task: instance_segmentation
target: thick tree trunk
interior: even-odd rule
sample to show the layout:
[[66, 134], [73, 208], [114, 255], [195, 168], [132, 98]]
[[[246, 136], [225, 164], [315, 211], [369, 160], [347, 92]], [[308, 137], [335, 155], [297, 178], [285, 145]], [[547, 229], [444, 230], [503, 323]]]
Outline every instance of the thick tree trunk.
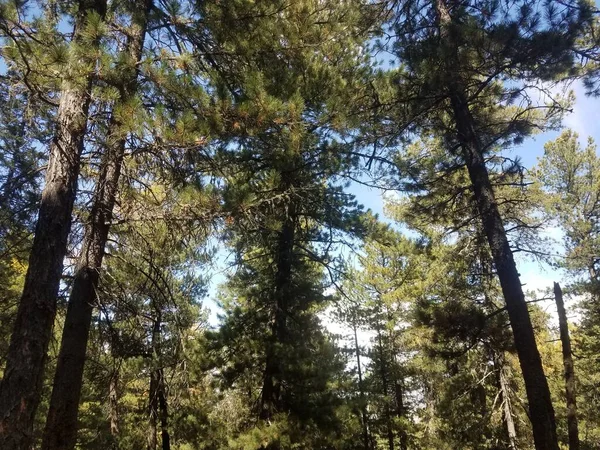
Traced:
[[457, 140], [461, 144], [464, 161], [467, 167], [475, 199], [500, 282], [525, 384], [536, 450], [559, 450], [556, 431], [555, 416], [548, 385], [543, 368], [520, 279], [506, 233], [485, 162], [482, 145], [476, 131], [475, 124], [461, 80], [457, 78], [459, 61], [456, 46], [452, 41], [450, 30], [452, 21], [444, 0], [436, 0], [441, 37], [444, 41], [450, 55], [446, 65], [448, 76], [447, 88], [457, 132]]
[[271, 341], [268, 345], [263, 380], [263, 386], [261, 400], [260, 418], [268, 421], [279, 408], [281, 392], [281, 378], [280, 356], [277, 347], [285, 342], [287, 331], [287, 317], [288, 301], [291, 279], [296, 222], [293, 205], [291, 205], [287, 217], [281, 230], [278, 245], [277, 268], [274, 291], [274, 307], [271, 324]]
[[554, 282], [554, 292], [559, 321], [560, 337], [562, 345], [565, 384], [567, 408], [568, 434], [569, 442], [569, 450], [579, 450], [580, 446], [579, 438], [576, 396], [576, 390], [574, 368], [569, 331], [566, 313], [564, 305], [562, 289], [559, 284]]
[[[77, 188], [81, 154], [86, 130], [93, 73], [89, 72], [79, 78], [77, 74], [87, 65], [94, 67], [96, 52], [92, 47], [80, 60], [70, 62], [63, 82], [60, 101], [56, 119], [56, 130], [51, 145], [46, 177], [27, 273], [8, 352], [5, 372], [0, 388], [0, 446], [3, 450], [30, 449], [33, 421], [40, 399], [45, 361], [55, 316], [57, 299], [71, 224], [71, 216]], [[81, 0], [76, 18], [73, 40], [76, 44], [83, 39], [82, 32], [89, 14], [105, 15], [106, 0]]]
[[[81, 391], [86, 351], [99, 276], [110, 226], [125, 149], [126, 133], [116, 111], [112, 116], [109, 126], [105, 151], [102, 156], [99, 175], [95, 189], [89, 221], [86, 227], [81, 253], [79, 257], [67, 311], [42, 446], [42, 450], [72, 450], [76, 444], [78, 408]], [[128, 68], [124, 69], [120, 100], [114, 105], [114, 110], [118, 111], [119, 107], [131, 101], [137, 89], [138, 62], [141, 58], [150, 7], [150, 0], [139, 0], [137, 5], [140, 9], [135, 12], [133, 26], [130, 28], [126, 51], [130, 59]]]
[[355, 351], [357, 365], [359, 394], [360, 402], [361, 414], [363, 433], [364, 450], [370, 450], [371, 447], [370, 442], [368, 418], [366, 400], [363, 379], [360, 355], [360, 351], [357, 334], [357, 327], [354, 319], [352, 323], [353, 328]]

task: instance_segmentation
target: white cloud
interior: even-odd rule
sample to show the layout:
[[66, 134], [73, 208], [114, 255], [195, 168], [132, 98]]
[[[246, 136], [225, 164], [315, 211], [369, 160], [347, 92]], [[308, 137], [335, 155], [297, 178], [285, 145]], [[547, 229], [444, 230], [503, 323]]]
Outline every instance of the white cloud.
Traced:
[[584, 85], [580, 82], [575, 82], [572, 87], [576, 97], [576, 101], [572, 112], [565, 117], [564, 122], [565, 127], [569, 128], [578, 133], [584, 142], [590, 136], [595, 137], [596, 141], [600, 136], [600, 130], [597, 125], [600, 118], [598, 111], [598, 101], [592, 97], [586, 96]]

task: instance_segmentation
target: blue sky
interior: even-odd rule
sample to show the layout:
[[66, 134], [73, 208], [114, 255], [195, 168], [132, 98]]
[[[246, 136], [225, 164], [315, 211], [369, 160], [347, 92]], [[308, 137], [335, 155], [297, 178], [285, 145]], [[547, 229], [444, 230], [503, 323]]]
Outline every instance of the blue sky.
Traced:
[[[586, 144], [588, 137], [592, 137], [596, 143], [600, 143], [600, 99], [586, 96], [582, 83], [578, 82], [571, 86], [576, 98], [572, 113], [568, 114], [563, 121], [564, 128], [570, 128], [579, 134], [579, 138], [582, 145]], [[533, 261], [518, 254], [516, 257], [522, 281], [526, 290], [535, 290], [551, 288], [554, 281], [563, 282], [564, 275], [545, 264]], [[561, 131], [552, 131], [539, 134], [526, 140], [523, 144], [509, 151], [512, 157], [518, 156], [526, 168], [532, 168], [537, 162], [538, 158], [543, 155], [545, 143], [554, 140], [560, 135]], [[385, 218], [383, 193], [376, 189], [353, 183], [349, 189], [363, 205]], [[553, 314], [554, 302], [540, 303], [544, 309]], [[548, 234], [552, 237], [553, 231], [549, 230]]]
[[[597, 142], [600, 142], [600, 115], [599, 111], [600, 99], [593, 98], [586, 96], [582, 84], [578, 82], [571, 87], [576, 97], [576, 101], [573, 107], [573, 111], [564, 118], [563, 124], [565, 128], [570, 128], [578, 133], [581, 142], [584, 146], [589, 136]], [[551, 288], [554, 281], [563, 282], [564, 275], [547, 265], [534, 261], [517, 253], [516, 257], [522, 281], [526, 290], [536, 291]], [[533, 167], [544, 152], [544, 144], [557, 138], [562, 131], [552, 131], [536, 135], [510, 151], [512, 157], [519, 156], [525, 167], [529, 168]], [[213, 326], [218, 323], [217, 315], [219, 311], [214, 301], [219, 291], [219, 284], [225, 281], [226, 274], [227, 256], [226, 252], [219, 252], [218, 261], [214, 266], [209, 293], [204, 303], [210, 311], [210, 317], [209, 321]], [[385, 220], [383, 192], [378, 189], [368, 187], [355, 182], [348, 187], [348, 192], [354, 194], [359, 202]], [[538, 304], [554, 316], [554, 303], [550, 301]], [[567, 308], [572, 307], [574, 302], [567, 300]], [[548, 233], [552, 236], [552, 229]]]

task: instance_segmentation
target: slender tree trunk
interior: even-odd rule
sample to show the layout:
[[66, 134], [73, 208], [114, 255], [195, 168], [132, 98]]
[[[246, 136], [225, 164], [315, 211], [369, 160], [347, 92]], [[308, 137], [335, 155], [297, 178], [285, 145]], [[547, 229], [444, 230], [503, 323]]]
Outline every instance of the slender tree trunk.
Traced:
[[463, 147], [463, 155], [467, 166], [476, 200], [502, 289], [525, 384], [536, 450], [558, 450], [554, 410], [547, 381], [543, 368], [520, 279], [499, 211], [480, 145], [474, 130], [474, 122], [463, 94], [454, 92], [452, 96], [452, 104], [460, 141]]
[[136, 4], [140, 9], [134, 14], [125, 51], [130, 59], [128, 67], [123, 69], [123, 83], [120, 90], [121, 98], [115, 105], [109, 126], [105, 150], [101, 160], [99, 177], [96, 184], [89, 221], [86, 226], [82, 248], [77, 265], [66, 316], [42, 446], [42, 450], [71, 450], [75, 447], [77, 434], [77, 419], [87, 345], [101, 266], [108, 237], [125, 149], [127, 133], [119, 116], [119, 108], [132, 100], [137, 90], [138, 62], [141, 58], [147, 25], [147, 18], [151, 4], [149, 0], [138, 0]]
[[510, 386], [508, 378], [507, 380], [506, 368], [506, 364], [503, 356], [495, 357], [496, 369], [498, 373], [498, 382], [500, 390], [503, 412], [503, 417], [506, 428], [506, 433], [508, 441], [509, 447], [512, 450], [517, 450], [517, 436], [511, 399], [510, 394]]
[[371, 447], [370, 442], [368, 418], [366, 401], [360, 356], [360, 351], [357, 334], [357, 327], [354, 319], [352, 322], [354, 338], [355, 350], [357, 365], [359, 393], [361, 405], [361, 413], [363, 433], [364, 450], [369, 450]]
[[119, 412], [118, 403], [119, 397], [118, 392], [119, 370], [117, 367], [112, 375], [109, 382], [109, 418], [111, 439], [112, 441], [111, 450], [118, 450], [119, 446]]
[[[393, 379], [396, 410], [395, 411], [397, 419], [406, 419], [406, 412], [404, 404], [404, 380], [402, 374], [401, 365], [398, 361], [399, 350], [396, 347], [396, 334], [392, 328], [389, 333], [391, 357], [395, 367]], [[408, 442], [408, 436], [403, 423], [398, 432], [400, 450], [407, 450]], [[393, 322], [394, 318], [392, 312], [386, 307], [387, 314], [389, 322]]]
[[168, 407], [166, 389], [164, 377], [164, 371], [161, 367], [159, 371], [158, 398], [161, 426], [161, 434], [162, 450], [170, 450], [170, 435], [168, 429]]
[[[56, 118], [56, 130], [50, 146], [49, 161], [27, 273], [7, 356], [6, 368], [0, 388], [0, 447], [4, 450], [30, 449], [33, 421], [40, 399], [45, 362], [55, 316], [57, 299], [71, 224], [71, 216], [77, 188], [77, 182], [90, 102], [90, 94], [93, 75], [91, 71], [79, 76], [82, 67], [95, 65], [96, 49], [92, 48], [77, 60], [70, 60], [61, 90], [61, 96]], [[82, 42], [87, 15], [94, 14], [105, 16], [106, 0], [80, 0], [75, 22], [73, 40], [76, 44]]]
[[281, 392], [281, 380], [280, 355], [276, 347], [285, 342], [287, 331], [287, 316], [289, 289], [290, 288], [296, 223], [293, 205], [290, 205], [287, 217], [281, 230], [278, 244], [277, 269], [274, 292], [274, 308], [271, 326], [271, 340], [267, 348], [266, 363], [263, 380], [260, 417], [264, 420], [269, 420], [279, 407]]
[[452, 104], [460, 141], [463, 147], [463, 154], [469, 173], [480, 215], [491, 250], [504, 297], [525, 384], [536, 450], [558, 450], [554, 410], [546, 377], [544, 373], [520, 279], [499, 211], [479, 142], [474, 130], [474, 122], [463, 94], [454, 92], [452, 96]]
[[149, 423], [148, 450], [155, 450], [158, 442], [158, 422], [160, 419], [161, 443], [162, 450], [170, 450], [170, 436], [168, 430], [168, 409], [166, 388], [162, 363], [161, 333], [162, 319], [162, 312], [156, 303], [155, 308], [156, 318], [154, 322], [151, 341], [152, 353], [149, 396]]
[[276, 388], [274, 378], [276, 374], [276, 364], [277, 366], [276, 357], [273, 351], [267, 350], [265, 365], [265, 369], [263, 375], [263, 383], [261, 397], [261, 407], [259, 415], [262, 420], [269, 420], [275, 412], [275, 407], [277, 400]]
[[457, 78], [459, 61], [456, 47], [453, 43], [449, 30], [452, 25], [452, 21], [444, 0], [437, 0], [438, 16], [442, 39], [452, 55], [446, 63], [446, 70], [449, 77], [447, 87], [457, 132], [457, 138], [462, 148], [463, 156], [469, 175], [475, 199], [494, 262], [502, 290], [526, 389], [536, 450], [559, 450], [556, 431], [555, 416], [548, 385], [543, 368], [520, 279], [506, 233], [485, 162], [481, 143], [476, 131], [475, 124], [461, 80]]
[[157, 432], [159, 412], [159, 397], [161, 372], [160, 363], [160, 357], [161, 353], [160, 346], [160, 342], [161, 324], [162, 320], [160, 312], [157, 307], [157, 316], [154, 321], [151, 342], [152, 354], [151, 365], [149, 395], [149, 424], [147, 450], [156, 450], [158, 439], [158, 432]]
[[567, 408], [568, 434], [569, 442], [569, 450], [579, 450], [580, 446], [579, 438], [576, 396], [576, 390], [574, 368], [567, 318], [563, 300], [563, 295], [562, 290], [559, 284], [554, 282], [554, 292], [559, 321], [560, 337], [562, 345], [565, 384]]
[[382, 393], [384, 397], [385, 401], [385, 408], [386, 422], [388, 445], [388, 450], [394, 450], [394, 436], [392, 424], [391, 413], [389, 402], [387, 397], [388, 393], [388, 377], [387, 368], [385, 362], [384, 349], [380, 330], [378, 330], [378, 343], [380, 351], [380, 374], [382, 385]]
[[157, 425], [158, 411], [158, 371], [152, 369], [150, 376], [149, 399], [149, 424], [147, 442], [147, 450], [156, 450], [158, 439]]
[[[396, 414], [399, 419], [406, 419], [406, 413], [404, 403], [404, 390], [402, 380], [396, 380], [395, 385], [396, 409]], [[399, 432], [399, 442], [400, 450], [407, 450], [408, 446], [408, 437], [405, 429], [403, 427]]]

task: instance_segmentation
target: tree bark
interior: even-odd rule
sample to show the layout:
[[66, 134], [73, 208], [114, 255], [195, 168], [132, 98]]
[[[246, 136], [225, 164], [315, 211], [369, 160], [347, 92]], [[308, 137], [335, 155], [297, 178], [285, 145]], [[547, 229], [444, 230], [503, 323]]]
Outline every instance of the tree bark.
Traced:
[[525, 383], [536, 450], [558, 450], [555, 416], [547, 381], [543, 368], [520, 279], [500, 214], [478, 139], [474, 131], [473, 120], [463, 94], [454, 92], [451, 100], [458, 131], [459, 140], [463, 148], [463, 155], [469, 174], [478, 208], [492, 254], [504, 297], [520, 365]]
[[112, 441], [111, 450], [118, 450], [119, 446], [119, 410], [118, 405], [119, 397], [118, 390], [119, 368], [115, 368], [115, 370], [111, 376], [109, 383], [109, 418], [111, 439]]
[[158, 371], [153, 369], [152, 368], [150, 376], [149, 399], [149, 421], [147, 450], [156, 450], [158, 441], [157, 423], [158, 413]]
[[165, 382], [164, 377], [164, 371], [161, 367], [159, 371], [158, 397], [161, 426], [161, 434], [162, 450], [170, 450], [170, 435], [168, 429], [168, 406], [167, 399]]
[[578, 423], [576, 397], [576, 389], [574, 368], [569, 331], [562, 290], [559, 283], [554, 282], [554, 292], [558, 315], [559, 322], [560, 336], [562, 347], [566, 396], [569, 446], [569, 450], [579, 450], [580, 446], [578, 427]]
[[[96, 48], [91, 48], [80, 59], [70, 61], [61, 89], [61, 96], [56, 118], [56, 129], [51, 143], [47, 170], [27, 273], [7, 356], [6, 368], [0, 388], [0, 447], [5, 450], [30, 449], [34, 417], [40, 400], [43, 375], [48, 346], [51, 338], [64, 259], [67, 249], [67, 241], [71, 226], [71, 215], [76, 194], [80, 163], [86, 129], [93, 75], [91, 71], [78, 75], [82, 67], [89, 65], [95, 68]], [[80, 0], [72, 39], [75, 44], [82, 42], [86, 22], [89, 15], [94, 14], [104, 17], [106, 6], [106, 0]]]
[[266, 361], [263, 380], [263, 386], [261, 398], [261, 404], [260, 419], [269, 420], [280, 407], [281, 387], [281, 377], [280, 356], [277, 347], [286, 341], [287, 329], [287, 317], [288, 301], [291, 279], [296, 221], [293, 204], [290, 207], [280, 233], [277, 254], [277, 270], [275, 278], [274, 299], [274, 307], [271, 324], [271, 340], [267, 347]]
[[382, 339], [381, 330], [377, 329], [378, 337], [378, 342], [380, 354], [380, 374], [382, 385], [382, 393], [384, 397], [385, 404], [386, 426], [387, 430], [388, 448], [390, 450], [394, 450], [394, 434], [392, 425], [391, 412], [388, 397], [388, 379], [387, 368], [385, 363], [385, 359]]
[[[396, 380], [395, 385], [396, 409], [396, 414], [399, 419], [406, 419], [406, 413], [404, 403], [404, 390], [402, 380]], [[408, 446], [408, 437], [406, 431], [403, 426], [399, 431], [399, 446], [400, 450], [407, 450]]]
[[170, 450], [170, 435], [168, 429], [168, 407], [164, 377], [164, 371], [162, 367], [152, 369], [150, 381], [149, 400], [150, 422], [148, 440], [148, 450], [156, 450], [158, 442], [158, 422], [160, 419], [161, 445], [162, 450]]
[[360, 351], [357, 334], [357, 328], [355, 320], [353, 318], [352, 322], [354, 338], [356, 360], [357, 362], [358, 381], [361, 413], [363, 433], [364, 450], [370, 450], [371, 447], [370, 442], [368, 418], [366, 400], [364, 389], [363, 377], [362, 372], [360, 356]]
[[479, 142], [474, 131], [474, 122], [462, 93], [453, 92], [451, 100], [458, 131], [459, 140], [463, 148], [463, 155], [470, 177], [478, 208], [494, 261], [504, 297], [521, 369], [525, 383], [536, 450], [558, 450], [554, 409], [552, 404], [548, 385], [543, 368], [520, 279], [499, 211]]
[[495, 359], [496, 365], [496, 369], [498, 373], [498, 380], [502, 402], [503, 413], [503, 417], [506, 428], [506, 434], [510, 450], [517, 450], [517, 436], [513, 413], [512, 402], [510, 396], [510, 387], [506, 372], [506, 364], [503, 356], [499, 356]]
[[[406, 412], [404, 402], [404, 380], [402, 374], [401, 365], [398, 361], [399, 352], [396, 345], [396, 334], [393, 329], [389, 330], [390, 349], [392, 357], [392, 362], [395, 366], [393, 379], [396, 409], [395, 412], [398, 419], [406, 419]], [[398, 429], [399, 446], [400, 450], [407, 450], [408, 444], [408, 436], [404, 424]], [[394, 322], [394, 316], [387, 306], [385, 307], [389, 322]]]
[[149, 402], [149, 423], [148, 450], [155, 450], [158, 442], [158, 422], [160, 419], [161, 441], [162, 450], [170, 450], [170, 436], [168, 430], [168, 408], [164, 372], [162, 364], [161, 334], [162, 318], [162, 313], [156, 304], [156, 317], [153, 326], [151, 342], [152, 352], [152, 365], [150, 377]]
[[[83, 372], [97, 286], [112, 216], [125, 149], [127, 132], [124, 128], [117, 112], [113, 112], [109, 125], [105, 150], [101, 160], [99, 176], [95, 188], [89, 221], [86, 226], [82, 248], [77, 265], [72, 289], [69, 301], [54, 380], [51, 398], [42, 445], [42, 450], [71, 450], [75, 447], [77, 434], [77, 418], [83, 378]], [[128, 66], [123, 69], [123, 82], [120, 88], [120, 98], [114, 106], [113, 110], [117, 110], [132, 100], [136, 92], [139, 72], [138, 63], [141, 58], [151, 4], [150, 0], [138, 0], [135, 5], [140, 8], [134, 13], [125, 50], [130, 60]]]
[[475, 121], [471, 113], [464, 88], [458, 74], [459, 61], [456, 46], [452, 41], [449, 29], [453, 24], [444, 0], [436, 0], [441, 36], [451, 55], [446, 63], [446, 68], [449, 78], [446, 86], [457, 131], [457, 138], [462, 148], [463, 158], [468, 171], [475, 199], [494, 262], [505, 301], [516, 348], [525, 384], [536, 450], [559, 450], [556, 431], [555, 416], [547, 381], [543, 368], [520, 279], [499, 210], [483, 154], [483, 148], [476, 130]]
[[157, 425], [159, 414], [159, 397], [161, 372], [160, 361], [160, 338], [162, 317], [157, 307], [157, 316], [154, 321], [151, 340], [152, 357], [151, 364], [149, 394], [149, 425], [147, 450], [156, 450], [158, 439]]

